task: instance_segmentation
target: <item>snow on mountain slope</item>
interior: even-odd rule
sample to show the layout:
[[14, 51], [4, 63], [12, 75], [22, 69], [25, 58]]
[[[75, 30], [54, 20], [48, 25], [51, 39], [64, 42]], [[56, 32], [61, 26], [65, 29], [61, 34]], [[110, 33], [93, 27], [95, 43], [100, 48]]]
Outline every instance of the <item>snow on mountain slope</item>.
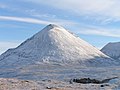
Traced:
[[11, 49], [10, 49], [4, 53], [0, 56], [0, 67], [7, 67], [7, 68], [12, 66], [13, 67], [26, 65], [36, 64], [45, 63], [68, 64], [77, 64], [83, 66], [105, 66], [115, 64], [114, 60], [107, 56], [97, 49], [91, 45], [73, 34], [70, 33], [66, 30], [63, 27], [51, 24], [47, 26], [42, 30], [24, 42], [19, 46], [17, 48]]
[[120, 42], [115, 42], [117, 43], [109, 43], [102, 48], [101, 51], [107, 55], [115, 59], [120, 59]]

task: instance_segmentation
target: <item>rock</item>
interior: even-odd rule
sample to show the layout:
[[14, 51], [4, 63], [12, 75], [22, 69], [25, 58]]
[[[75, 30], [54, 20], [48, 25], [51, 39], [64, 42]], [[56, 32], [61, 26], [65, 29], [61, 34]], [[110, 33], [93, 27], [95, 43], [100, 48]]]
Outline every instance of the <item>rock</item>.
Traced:
[[109, 86], [109, 84], [103, 84], [105, 85], [101, 85], [101, 87]]
[[[111, 78], [105, 79], [101, 81], [96, 79], [85, 78], [77, 79], [73, 79], [73, 82], [85, 84], [91, 83], [98, 84], [107, 83], [111, 80], [116, 78], [118, 77], [115, 77]], [[70, 82], [71, 82], [71, 81], [70, 80]]]
[[101, 87], [104, 87], [104, 85], [101, 85]]
[[46, 89], [52, 89], [52, 87], [47, 86]]
[[94, 79], [87, 78], [83, 78], [81, 79], [73, 79], [73, 82], [86, 84], [89, 83], [93, 83], [100, 84], [101, 82], [101, 81]]

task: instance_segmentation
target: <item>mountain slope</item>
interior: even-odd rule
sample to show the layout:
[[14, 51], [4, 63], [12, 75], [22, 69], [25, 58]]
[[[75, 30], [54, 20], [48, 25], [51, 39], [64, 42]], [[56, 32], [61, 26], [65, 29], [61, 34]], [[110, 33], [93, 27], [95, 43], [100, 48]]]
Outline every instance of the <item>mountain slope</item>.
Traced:
[[115, 59], [120, 59], [120, 42], [115, 42], [117, 43], [109, 43], [102, 48], [101, 51], [107, 55]]
[[4, 68], [13, 67], [11, 68], [15, 67], [37, 64], [44, 63], [55, 64], [77, 64], [83, 66], [105, 66], [115, 64], [114, 60], [107, 56], [97, 49], [83, 40], [78, 37], [77, 37], [66, 30], [63, 27], [51, 24], [47, 26], [42, 30], [24, 42], [19, 46], [17, 48], [11, 49], [10, 49], [4, 53], [0, 56], [0, 67], [6, 67]]

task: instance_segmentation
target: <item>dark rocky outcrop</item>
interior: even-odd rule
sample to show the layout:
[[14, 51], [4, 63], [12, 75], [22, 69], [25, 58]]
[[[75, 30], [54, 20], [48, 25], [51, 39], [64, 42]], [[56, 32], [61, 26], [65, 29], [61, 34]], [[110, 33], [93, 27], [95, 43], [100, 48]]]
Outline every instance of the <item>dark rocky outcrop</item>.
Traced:
[[116, 78], [118, 77], [112, 77], [114, 78], [110, 78], [102, 80], [93, 79], [87, 78], [75, 79], [70, 80], [70, 83], [73, 82], [85, 84], [91, 83], [98, 84], [107, 83], [111, 80]]

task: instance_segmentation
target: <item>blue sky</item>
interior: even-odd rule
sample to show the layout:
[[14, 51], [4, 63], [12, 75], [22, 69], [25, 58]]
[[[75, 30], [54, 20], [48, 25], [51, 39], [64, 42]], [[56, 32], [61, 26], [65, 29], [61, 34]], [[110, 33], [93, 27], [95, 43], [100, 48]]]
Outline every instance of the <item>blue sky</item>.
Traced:
[[83, 39], [85, 40], [94, 46], [98, 47], [96, 48], [100, 48], [102, 47], [109, 42], [119, 42], [120, 40], [120, 1], [118, 0], [13, 0], [0, 0], [0, 54], [9, 48], [11, 48], [15, 47], [25, 40], [30, 37], [34, 34], [39, 31], [47, 25], [51, 23], [54, 23], [62, 26], [71, 31], [75, 33]]

